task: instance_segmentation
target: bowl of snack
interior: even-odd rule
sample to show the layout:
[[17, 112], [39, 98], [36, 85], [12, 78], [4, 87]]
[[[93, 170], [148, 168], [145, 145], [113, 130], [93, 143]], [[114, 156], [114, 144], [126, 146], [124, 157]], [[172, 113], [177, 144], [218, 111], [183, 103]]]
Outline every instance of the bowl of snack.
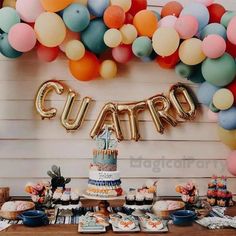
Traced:
[[24, 212], [29, 210], [33, 210], [35, 208], [35, 204], [33, 202], [27, 201], [8, 201], [3, 204], [0, 211], [0, 216], [3, 218], [11, 220], [16, 220], [18, 216]]
[[152, 208], [152, 212], [157, 216], [164, 219], [168, 219], [169, 218], [171, 213], [175, 212], [175, 211], [184, 209], [185, 205], [185, 203], [181, 201], [167, 200], [160, 200], [155, 203]]
[[186, 210], [179, 210], [177, 211], [172, 213], [170, 216], [173, 221], [174, 224], [177, 225], [188, 225], [192, 223], [196, 218], [196, 213], [194, 211]]

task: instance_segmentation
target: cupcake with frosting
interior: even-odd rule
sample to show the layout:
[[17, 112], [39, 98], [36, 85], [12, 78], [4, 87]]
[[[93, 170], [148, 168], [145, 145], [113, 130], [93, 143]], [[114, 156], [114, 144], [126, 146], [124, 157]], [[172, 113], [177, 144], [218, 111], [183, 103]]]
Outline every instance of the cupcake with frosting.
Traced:
[[70, 199], [71, 197], [71, 201], [70, 201], [72, 205], [77, 205], [79, 202], [79, 196], [78, 192], [74, 191], [72, 193], [71, 191]]
[[58, 187], [54, 192], [52, 197], [54, 204], [60, 204], [60, 200], [63, 193], [63, 188], [62, 187]]
[[140, 192], [137, 192], [136, 195], [135, 199], [136, 197], [136, 202], [135, 200], [136, 204], [137, 205], [139, 206], [144, 205], [144, 194]]
[[147, 205], [152, 205], [153, 204], [154, 194], [152, 193], [146, 192], [144, 195], [144, 204]]
[[61, 197], [60, 200], [61, 200], [61, 204], [64, 205], [69, 205], [70, 201], [70, 194], [69, 194], [66, 192], [64, 192]]
[[126, 197], [126, 204], [129, 205], [135, 205], [135, 192], [133, 191], [129, 191], [129, 192]]

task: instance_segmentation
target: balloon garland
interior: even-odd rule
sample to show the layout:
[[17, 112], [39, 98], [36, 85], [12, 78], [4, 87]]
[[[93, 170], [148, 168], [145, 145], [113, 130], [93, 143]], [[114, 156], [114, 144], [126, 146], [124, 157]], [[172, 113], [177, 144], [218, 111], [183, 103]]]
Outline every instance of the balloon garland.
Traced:
[[[162, 9], [161, 14], [147, 9], [147, 0], [62, 0], [58, 1], [52, 0], [2, 0], [0, 4], [0, 51], [5, 57], [16, 58], [35, 48], [39, 59], [48, 62], [55, 60], [58, 56], [60, 51], [66, 54], [69, 61], [69, 68], [72, 75], [78, 80], [87, 81], [102, 77], [106, 79], [115, 78], [117, 71], [117, 63], [127, 64], [134, 56], [145, 62], [154, 61], [162, 67], [166, 69], [174, 68], [177, 74], [195, 83], [200, 83], [198, 94], [199, 101], [209, 107], [209, 119], [218, 121], [220, 139], [232, 149], [236, 149], [236, 66], [235, 62], [236, 54], [236, 12], [226, 11], [222, 5], [216, 3], [212, 0], [196, 0], [183, 7], [179, 2], [175, 1], [168, 2]], [[112, 58], [106, 58], [103, 62], [100, 56], [110, 49]], [[227, 163], [233, 163], [231, 155]], [[236, 175], [236, 171], [230, 168], [231, 173]]]

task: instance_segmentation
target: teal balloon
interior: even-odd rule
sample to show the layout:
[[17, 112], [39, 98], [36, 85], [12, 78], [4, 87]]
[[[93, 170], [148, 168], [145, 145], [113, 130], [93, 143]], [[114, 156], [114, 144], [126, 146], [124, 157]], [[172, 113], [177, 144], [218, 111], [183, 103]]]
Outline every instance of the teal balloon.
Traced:
[[227, 38], [226, 28], [222, 25], [218, 23], [212, 23], [210, 24], [203, 28], [203, 29], [200, 33], [200, 39], [202, 39], [202, 40], [209, 35], [214, 34], [215, 34], [219, 35], [225, 39]]
[[197, 66], [193, 68], [193, 72], [187, 79], [195, 83], [201, 83], [205, 82], [205, 80], [202, 74], [201, 68], [201, 64], [200, 66]]
[[182, 62], [178, 63], [175, 67], [175, 70], [176, 74], [183, 78], [187, 78], [191, 76], [193, 74], [194, 70], [193, 71], [193, 66], [187, 65]]
[[152, 42], [151, 39], [145, 36], [140, 37], [136, 38], [132, 45], [132, 50], [135, 56], [140, 57], [147, 57], [151, 54], [153, 50], [152, 46]]
[[88, 10], [84, 5], [76, 3], [74, 3], [67, 7], [63, 12], [63, 19], [65, 24], [71, 31], [76, 32], [80, 32], [86, 29], [88, 26], [90, 22], [90, 14]]
[[155, 51], [153, 50], [151, 54], [149, 56], [141, 57], [141, 60], [144, 62], [150, 62], [156, 59], [157, 55]]
[[221, 111], [219, 109], [215, 107], [213, 103], [212, 102], [209, 106], [209, 108], [212, 112], [217, 113]]
[[227, 53], [226, 53], [221, 57], [216, 59], [212, 59], [208, 58], [202, 63], [202, 73], [205, 80], [212, 84], [216, 86], [223, 87], [229, 84], [234, 80], [236, 73], [236, 66], [235, 61], [233, 57]]
[[221, 111], [219, 113], [219, 125], [223, 128], [227, 130], [235, 130], [236, 128], [236, 107], [233, 107], [227, 110]]
[[227, 28], [229, 23], [234, 16], [236, 16], [236, 12], [230, 11], [226, 11], [228, 12], [225, 12], [221, 19], [221, 22], [220, 22], [223, 26]]
[[5, 32], [4, 34], [0, 35], [0, 52], [5, 56], [9, 58], [16, 58], [21, 56], [22, 54], [22, 52], [17, 51], [10, 46], [12, 45], [10, 45], [8, 40], [8, 36]]
[[104, 42], [103, 38], [105, 33], [108, 29], [104, 23], [102, 19], [96, 19], [92, 20], [86, 30], [81, 33], [81, 40], [87, 49], [96, 54], [100, 54], [102, 53], [108, 48]]
[[20, 17], [16, 10], [14, 8], [8, 7], [4, 7], [0, 9], [0, 29], [5, 32], [8, 33], [11, 27], [16, 24], [19, 23], [20, 23]]

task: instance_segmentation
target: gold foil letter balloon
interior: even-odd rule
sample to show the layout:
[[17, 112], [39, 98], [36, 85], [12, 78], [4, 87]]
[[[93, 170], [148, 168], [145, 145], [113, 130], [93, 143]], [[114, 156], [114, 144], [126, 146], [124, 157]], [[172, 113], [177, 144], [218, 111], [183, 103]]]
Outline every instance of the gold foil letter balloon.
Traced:
[[164, 121], [175, 127], [178, 123], [175, 119], [175, 118], [171, 116], [168, 112], [170, 108], [171, 104], [169, 99], [163, 95], [157, 95], [147, 99], [147, 101], [146, 102], [153, 121], [158, 132], [162, 134], [164, 133], [164, 128], [163, 121]]
[[60, 95], [64, 92], [64, 86], [58, 81], [54, 80], [50, 80], [45, 82], [40, 86], [35, 99], [35, 105], [37, 112], [41, 115], [42, 119], [48, 118], [48, 119], [52, 118], [56, 116], [57, 110], [56, 108], [50, 108], [46, 109], [45, 106], [45, 99], [48, 93], [52, 91], [56, 91], [55, 92]]
[[[179, 117], [183, 119], [188, 120], [194, 119], [194, 118], [196, 114], [196, 106], [194, 102], [192, 97], [185, 86], [180, 83], [177, 84], [172, 86], [169, 93], [171, 103], [173, 105], [177, 112]], [[186, 112], [183, 106], [183, 102], [180, 101], [180, 95], [182, 95], [183, 96], [185, 101], [188, 104], [189, 110], [187, 111]]]
[[90, 103], [92, 99], [88, 97], [83, 98], [79, 107], [77, 115], [73, 122], [69, 118], [72, 111], [73, 106], [76, 99], [77, 95], [74, 91], [69, 91], [69, 92], [67, 95], [67, 100], [64, 107], [61, 117], [61, 124], [65, 127], [67, 131], [72, 131], [76, 130], [80, 127], [83, 122], [85, 117]]
[[114, 130], [115, 130], [115, 133], [118, 140], [121, 141], [124, 139], [123, 136], [120, 125], [120, 121], [118, 116], [118, 112], [117, 105], [113, 103], [109, 102], [110, 103], [105, 104], [100, 113], [90, 133], [90, 136], [93, 138], [101, 133], [106, 122], [107, 122], [106, 119], [108, 116], [111, 116]]
[[142, 102], [133, 103], [125, 104], [119, 104], [117, 105], [118, 111], [122, 113], [123, 112], [127, 112], [129, 117], [130, 128], [131, 134], [131, 139], [137, 141], [140, 139], [140, 135], [138, 121], [138, 113], [146, 109], [146, 103], [142, 101]]

